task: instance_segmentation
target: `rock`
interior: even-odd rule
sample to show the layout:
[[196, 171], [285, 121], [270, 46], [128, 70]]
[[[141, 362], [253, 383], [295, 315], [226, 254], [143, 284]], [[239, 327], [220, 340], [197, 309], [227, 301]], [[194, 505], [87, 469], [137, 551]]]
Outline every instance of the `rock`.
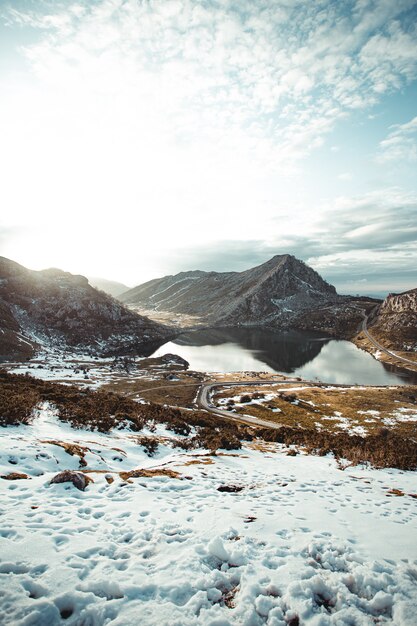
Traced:
[[51, 479], [50, 484], [69, 482], [72, 482], [75, 487], [80, 490], [84, 491], [89, 483], [94, 481], [84, 473], [70, 470], [64, 470], [56, 475]]
[[216, 489], [220, 492], [236, 493], [241, 491], [245, 488], [244, 487], [240, 485], [221, 485]]
[[187, 370], [189, 366], [189, 362], [185, 360], [185, 359], [178, 355], [170, 353], [164, 354], [166, 355], [161, 356], [161, 360], [165, 363], [168, 363], [173, 365], [177, 365], [182, 367]]
[[23, 473], [15, 472], [10, 473], [5, 475], [1, 475], [1, 478], [7, 480], [15, 480], [26, 479], [30, 479], [30, 478], [27, 474]]
[[417, 352], [417, 289], [413, 289], [399, 294], [389, 294], [382, 304], [368, 322], [368, 329], [373, 336], [387, 346], [397, 350], [409, 352]]

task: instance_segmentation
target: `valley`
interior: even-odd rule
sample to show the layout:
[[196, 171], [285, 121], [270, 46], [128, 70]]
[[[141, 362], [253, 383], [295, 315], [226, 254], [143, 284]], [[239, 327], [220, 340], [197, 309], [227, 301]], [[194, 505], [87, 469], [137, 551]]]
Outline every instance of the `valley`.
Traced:
[[[396, 302], [395, 323], [386, 365], [381, 354], [366, 354], [362, 332], [385, 342], [388, 310], [372, 299], [344, 297], [286, 254], [242, 276], [226, 276], [221, 299], [216, 284], [211, 297], [206, 284], [222, 283], [222, 276], [194, 274], [182, 302], [174, 280], [168, 279], [163, 302], [122, 303], [90, 286], [86, 279], [58, 271], [32, 272], [3, 259], [0, 295], [2, 369], [0, 373], [0, 492], [2, 507], [0, 578], [5, 590], [1, 606], [8, 624], [136, 626], [138, 614], [144, 624], [154, 624], [154, 614], [163, 625], [246, 624], [277, 626], [355, 623], [413, 626], [415, 600], [413, 538], [417, 529], [417, 387], [413, 364], [413, 312], [407, 308], [407, 344], [400, 343], [394, 328], [404, 324], [402, 304]], [[400, 348], [411, 358], [401, 361], [392, 350]], [[209, 300], [208, 315], [203, 315], [203, 299]], [[379, 349], [369, 340], [369, 351]]]
[[417, 0], [319, 0], [0, 0], [0, 626], [417, 626]]

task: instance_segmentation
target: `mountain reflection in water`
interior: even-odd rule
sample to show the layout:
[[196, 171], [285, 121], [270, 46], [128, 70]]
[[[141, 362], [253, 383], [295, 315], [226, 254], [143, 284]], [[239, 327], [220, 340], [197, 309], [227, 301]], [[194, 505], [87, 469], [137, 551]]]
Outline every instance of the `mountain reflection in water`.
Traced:
[[274, 331], [256, 328], [239, 328], [207, 329], [183, 333], [173, 341], [163, 345], [153, 355], [159, 356], [169, 352], [178, 354], [190, 362], [190, 369], [209, 372], [260, 371], [281, 372], [309, 379], [316, 379], [328, 382], [347, 384], [409, 384], [417, 382], [417, 375], [383, 364], [348, 341], [335, 340], [320, 333], [304, 331]]
[[255, 356], [272, 371], [276, 372], [280, 371], [291, 372], [317, 357], [325, 343], [329, 342], [330, 338], [317, 334], [292, 331], [278, 333], [254, 328], [249, 328], [238, 328], [211, 329], [189, 333], [182, 335], [175, 340], [175, 344], [182, 346], [218, 346], [224, 344], [235, 344], [239, 348], [249, 352]]

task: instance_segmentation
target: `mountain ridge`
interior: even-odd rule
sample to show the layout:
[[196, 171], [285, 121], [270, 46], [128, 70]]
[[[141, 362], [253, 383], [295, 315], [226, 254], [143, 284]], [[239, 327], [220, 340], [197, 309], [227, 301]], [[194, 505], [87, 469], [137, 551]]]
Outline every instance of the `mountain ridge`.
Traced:
[[128, 353], [147, 354], [151, 345], [160, 343], [173, 335], [171, 329], [141, 316], [128, 309], [119, 301], [91, 286], [86, 277], [53, 268], [38, 271], [30, 270], [10, 259], [0, 256], [0, 355], [1, 360], [15, 358], [30, 358], [37, 349], [54, 347], [103, 356], [115, 355]]
[[[119, 298], [127, 305], [148, 311], [151, 317], [160, 312], [169, 312], [173, 315], [192, 315], [201, 323], [213, 326], [269, 326], [277, 328], [298, 328], [324, 330], [334, 335], [346, 333], [353, 334], [360, 322], [363, 306], [359, 306], [351, 297], [338, 295], [335, 288], [322, 278], [317, 272], [302, 261], [289, 254], [276, 255], [264, 263], [241, 272], [208, 272], [194, 270], [151, 280], [122, 294]], [[342, 330], [338, 326], [336, 315], [347, 321], [349, 328]], [[311, 312], [323, 312], [323, 322], [314, 314], [310, 323]]]
[[88, 281], [92, 287], [101, 290], [115, 298], [124, 293], [130, 289], [127, 285], [118, 281], [110, 280], [104, 278], [98, 277], [87, 276]]

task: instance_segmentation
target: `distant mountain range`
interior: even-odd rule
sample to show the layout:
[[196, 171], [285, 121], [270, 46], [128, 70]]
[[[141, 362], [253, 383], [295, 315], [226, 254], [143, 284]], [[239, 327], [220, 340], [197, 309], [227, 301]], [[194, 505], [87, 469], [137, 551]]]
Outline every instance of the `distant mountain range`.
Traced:
[[87, 276], [88, 280], [91, 286], [102, 291], [116, 298], [130, 289], [128, 286], [122, 283], [101, 278]]
[[[39, 349], [59, 349], [99, 356], [130, 354], [148, 355], [157, 347], [176, 336], [183, 330], [178, 315], [189, 316], [195, 326], [213, 328], [259, 327], [285, 329], [317, 330], [335, 337], [351, 339], [358, 334], [364, 314], [374, 310], [368, 324], [370, 331], [385, 344], [399, 350], [417, 350], [417, 289], [388, 297], [383, 303], [373, 298], [342, 296], [315, 271], [291, 255], [279, 255], [256, 267], [242, 272], [219, 272], [190, 271], [153, 280], [121, 293], [118, 300], [104, 292], [105, 288], [119, 291], [124, 285], [96, 278], [95, 284], [104, 290], [98, 290], [89, 284], [87, 278], [56, 269], [33, 271], [0, 256], [0, 360], [26, 359]], [[163, 318], [170, 321], [165, 325], [155, 320]], [[153, 319], [143, 316], [143, 311]]]
[[368, 299], [337, 295], [334, 287], [326, 282], [317, 272], [293, 256], [288, 254], [275, 256], [264, 264], [242, 272], [216, 272], [190, 271], [149, 281], [118, 296], [124, 303], [155, 312], [167, 311], [195, 316], [203, 323], [212, 326], [266, 326], [278, 328], [297, 328], [321, 330], [337, 336], [349, 336], [356, 332]]
[[86, 278], [55, 269], [32, 271], [4, 257], [0, 257], [0, 360], [29, 358], [37, 348], [60, 348], [104, 356], [132, 353], [145, 355], [151, 353], [155, 345], [159, 345], [173, 336], [172, 330], [131, 311], [118, 301], [91, 286]]

